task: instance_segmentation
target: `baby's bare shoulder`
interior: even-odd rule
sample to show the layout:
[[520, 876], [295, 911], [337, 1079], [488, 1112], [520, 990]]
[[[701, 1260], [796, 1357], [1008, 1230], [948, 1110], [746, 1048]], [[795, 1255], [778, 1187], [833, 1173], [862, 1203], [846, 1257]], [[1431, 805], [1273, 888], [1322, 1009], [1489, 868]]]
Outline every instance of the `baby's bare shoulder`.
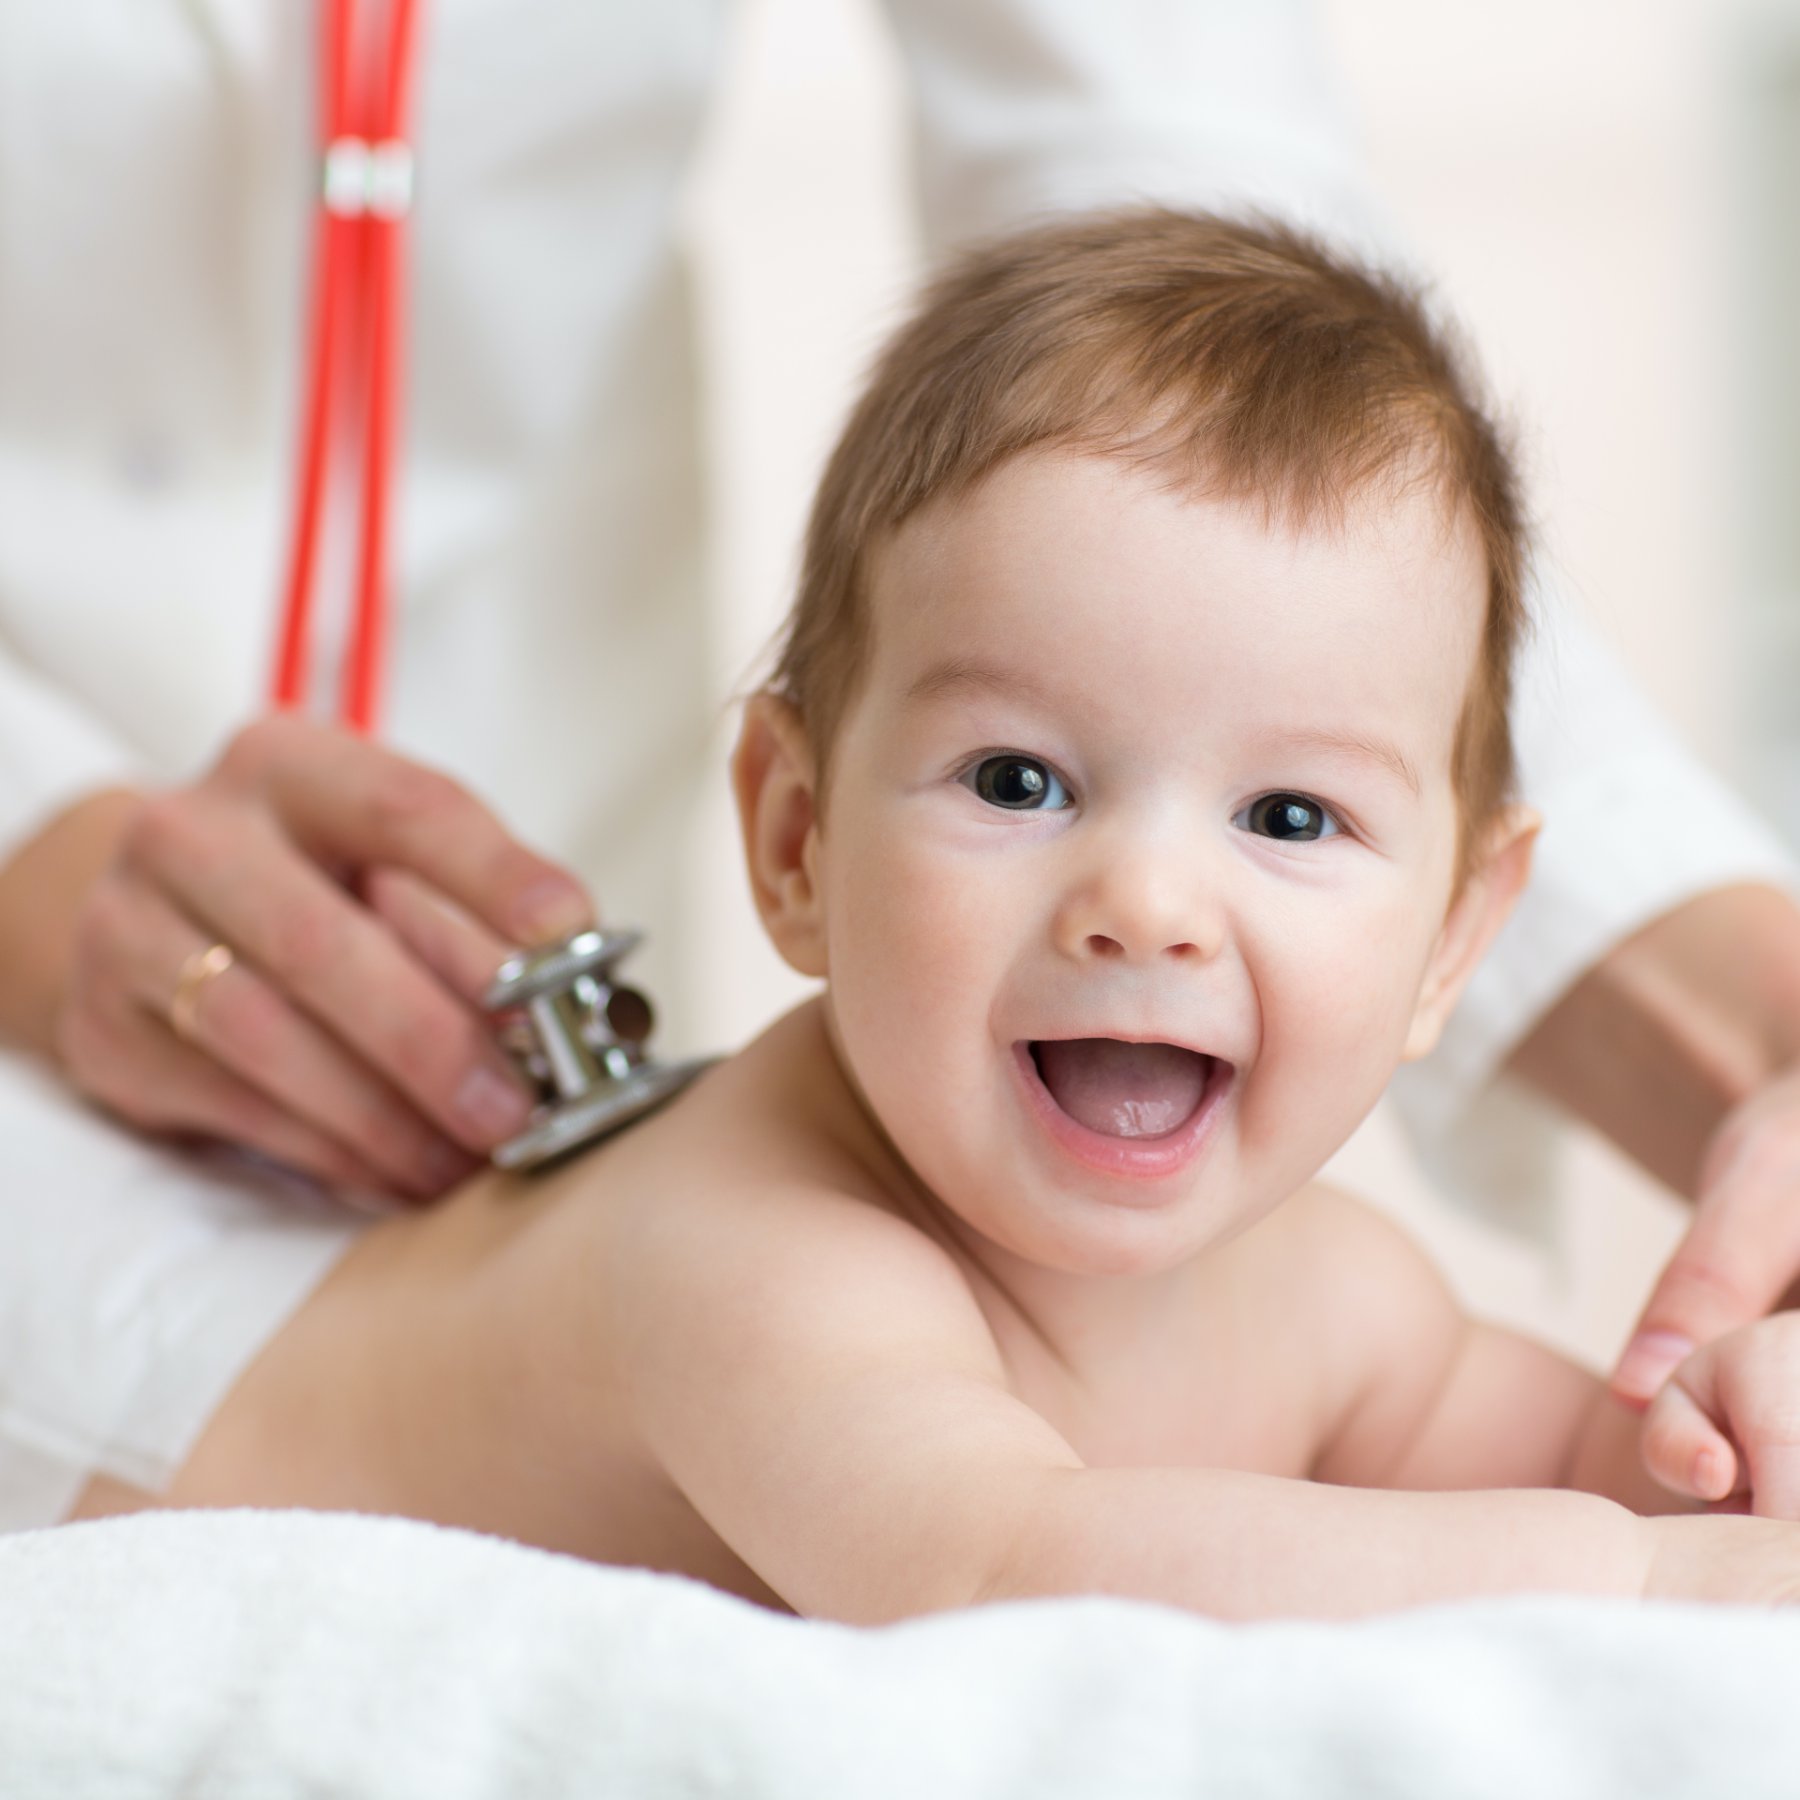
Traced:
[[1333, 1293], [1346, 1293], [1344, 1278], [1347, 1270], [1367, 1275], [1369, 1286], [1443, 1287], [1442, 1279], [1427, 1253], [1403, 1226], [1368, 1201], [1326, 1181], [1315, 1179], [1293, 1196], [1271, 1219], [1289, 1232], [1282, 1250], [1308, 1278], [1328, 1282]]
[[1277, 1214], [1285, 1236], [1276, 1248], [1291, 1282], [1285, 1298], [1318, 1376], [1323, 1436], [1315, 1473], [1321, 1480], [1348, 1479], [1383, 1461], [1388, 1445], [1402, 1445], [1434, 1399], [1456, 1355], [1467, 1322], [1452, 1292], [1430, 1257], [1403, 1227], [1367, 1202], [1326, 1183], [1314, 1181]]
[[918, 1340], [991, 1346], [991, 1337], [962, 1266], [926, 1223], [904, 1175], [842, 1081], [815, 1018], [801, 1010], [701, 1079], [681, 1101], [630, 1137], [608, 1173], [613, 1222], [607, 1247], [620, 1318], [637, 1320], [642, 1333], [665, 1336], [671, 1318], [719, 1344], [789, 1331], [831, 1333], [854, 1322], [859, 1336], [881, 1319]]

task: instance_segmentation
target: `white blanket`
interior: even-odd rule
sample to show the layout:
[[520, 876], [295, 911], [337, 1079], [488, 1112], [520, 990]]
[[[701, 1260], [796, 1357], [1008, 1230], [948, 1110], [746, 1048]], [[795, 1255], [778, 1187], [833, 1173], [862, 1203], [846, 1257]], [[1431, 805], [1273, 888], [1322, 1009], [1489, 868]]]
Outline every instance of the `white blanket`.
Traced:
[[391, 1520], [283, 1513], [156, 1514], [0, 1539], [0, 1795], [28, 1798], [353, 1795], [445, 1799], [565, 1795], [906, 1796], [910, 1800], [1084, 1796], [1505, 1797], [1791, 1796], [1800, 1791], [1800, 1615], [1524, 1598], [1435, 1609], [1348, 1625], [1226, 1626], [1161, 1608], [1101, 1600], [1020, 1603], [867, 1631], [782, 1619], [678, 1578], [595, 1567], [458, 1532]]

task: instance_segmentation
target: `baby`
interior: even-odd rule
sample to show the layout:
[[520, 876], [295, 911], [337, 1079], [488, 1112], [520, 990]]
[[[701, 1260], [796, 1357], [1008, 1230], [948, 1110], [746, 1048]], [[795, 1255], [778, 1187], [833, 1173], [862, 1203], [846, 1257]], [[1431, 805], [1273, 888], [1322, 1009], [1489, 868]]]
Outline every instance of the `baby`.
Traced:
[[167, 1494], [95, 1489], [88, 1504], [290, 1504], [413, 1513], [614, 1562], [678, 1571], [800, 1613], [869, 1622], [1007, 1596], [1110, 1591], [1237, 1617], [1346, 1614], [1487, 1592], [1548, 1589], [1774, 1602], [1800, 1593], [1800, 1529], [1763, 1518], [1637, 1516], [1702, 1505], [1800, 1515], [1794, 1455], [1800, 1336], [1781, 1316], [1698, 1351], [1643, 1420], [1615, 1406], [1597, 1379], [1520, 1336], [1467, 1320], [1423, 1256], [1384, 1218], [1312, 1180], [1406, 1058], [1423, 1055], [1526, 878], [1534, 819], [1509, 801], [1508, 668], [1520, 625], [1520, 505], [1498, 440], [1412, 298], [1285, 231], [1151, 212], [1049, 226], [980, 253], [944, 278], [884, 357], [822, 480], [799, 599], [773, 683], [748, 703], [733, 772], [754, 899], [779, 953], [825, 988], [647, 1122], [545, 1177], [482, 1176], [440, 1209], [370, 1228], [238, 1383]]

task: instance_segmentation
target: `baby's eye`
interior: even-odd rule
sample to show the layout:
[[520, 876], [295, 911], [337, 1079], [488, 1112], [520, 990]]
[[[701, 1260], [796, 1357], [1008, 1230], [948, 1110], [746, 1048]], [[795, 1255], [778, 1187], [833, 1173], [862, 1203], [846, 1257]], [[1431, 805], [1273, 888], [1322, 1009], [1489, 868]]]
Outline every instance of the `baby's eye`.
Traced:
[[988, 804], [1010, 810], [1059, 810], [1070, 804], [1070, 797], [1059, 777], [1042, 761], [1017, 754], [1009, 753], [988, 756], [973, 766], [958, 778]]
[[1283, 841], [1311, 841], [1339, 833], [1341, 828], [1328, 810], [1318, 802], [1296, 793], [1279, 792], [1259, 797], [1232, 821], [1257, 834]]

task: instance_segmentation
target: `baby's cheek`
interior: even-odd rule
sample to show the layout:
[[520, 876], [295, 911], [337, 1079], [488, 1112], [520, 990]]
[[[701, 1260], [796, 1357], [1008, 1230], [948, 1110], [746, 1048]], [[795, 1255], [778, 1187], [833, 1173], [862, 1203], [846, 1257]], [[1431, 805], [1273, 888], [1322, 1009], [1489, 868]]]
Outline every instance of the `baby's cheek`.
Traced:
[[1333, 1152], [1375, 1103], [1397, 1064], [1412, 1015], [1418, 981], [1398, 968], [1394, 948], [1400, 921], [1368, 919], [1359, 930], [1333, 935], [1315, 958], [1270, 958], [1258, 983], [1262, 1030], [1257, 1074], [1246, 1097], [1246, 1128], [1289, 1145], [1303, 1177]]
[[844, 1043], [871, 1098], [877, 1087], [896, 1086], [913, 1093], [984, 1018], [995, 983], [991, 940], [1005, 913], [979, 886], [938, 860], [876, 837], [845, 871], [828, 904], [827, 923], [832, 1003]]
[[962, 985], [955, 972], [980, 942], [994, 915], [994, 901], [963, 871], [893, 835], [873, 835], [851, 860], [827, 914], [831, 946], [843, 948], [842, 967], [833, 966], [834, 980], [905, 971], [909, 980], [955, 992]]

